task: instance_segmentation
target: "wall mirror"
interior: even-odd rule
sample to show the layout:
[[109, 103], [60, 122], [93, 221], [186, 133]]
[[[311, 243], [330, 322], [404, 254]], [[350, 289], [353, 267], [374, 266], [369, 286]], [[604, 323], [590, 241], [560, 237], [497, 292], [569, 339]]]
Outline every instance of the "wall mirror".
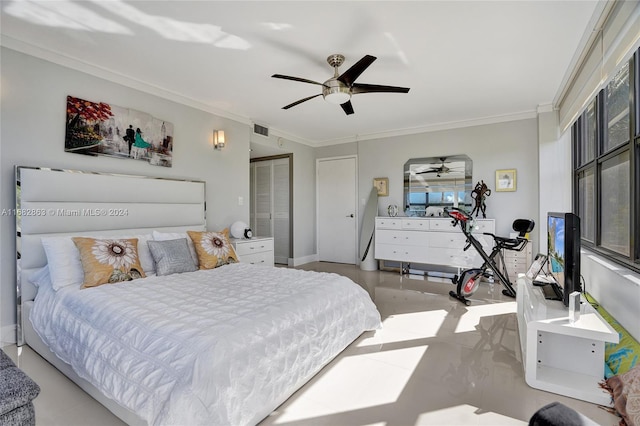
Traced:
[[443, 215], [443, 207], [452, 206], [469, 210], [472, 203], [471, 192], [473, 188], [472, 179], [472, 161], [467, 155], [453, 155], [451, 156], [417, 158], [409, 159], [404, 166], [404, 193], [405, 215], [410, 216], [430, 216], [437, 217]]

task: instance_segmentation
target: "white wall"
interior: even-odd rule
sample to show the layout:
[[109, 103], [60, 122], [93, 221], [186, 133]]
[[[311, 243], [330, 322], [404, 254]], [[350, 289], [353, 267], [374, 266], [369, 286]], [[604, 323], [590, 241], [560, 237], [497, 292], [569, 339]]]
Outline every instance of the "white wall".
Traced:
[[[110, 82], [2, 47], [2, 99], [0, 161], [0, 201], [2, 209], [15, 207], [14, 170], [15, 165], [38, 166], [202, 180], [206, 181], [207, 225], [210, 229], [222, 229], [237, 220], [249, 221], [248, 205], [238, 206], [238, 196], [249, 200], [249, 126]], [[149, 113], [153, 116], [174, 124], [173, 168], [152, 166], [140, 161], [86, 156], [64, 152], [64, 143], [67, 94], [93, 101], [101, 101]], [[13, 338], [12, 332], [15, 322], [15, 218], [3, 215], [0, 219], [0, 251], [2, 255], [0, 266], [0, 323], [3, 341]], [[212, 132], [213, 128], [225, 130], [228, 143], [222, 152], [212, 149]]]

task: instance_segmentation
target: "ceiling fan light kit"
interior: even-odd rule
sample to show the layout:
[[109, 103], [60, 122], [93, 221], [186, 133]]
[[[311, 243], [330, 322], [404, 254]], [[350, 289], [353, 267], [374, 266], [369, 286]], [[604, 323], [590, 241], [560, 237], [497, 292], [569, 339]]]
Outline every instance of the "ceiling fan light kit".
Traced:
[[310, 96], [299, 100], [283, 107], [283, 109], [288, 109], [306, 101], [322, 95], [325, 100], [333, 104], [339, 104], [347, 116], [354, 113], [350, 98], [354, 94], [379, 92], [394, 93], [408, 93], [409, 88], [401, 87], [355, 83], [355, 81], [377, 58], [370, 55], [366, 55], [342, 74], [339, 74], [338, 67], [343, 64], [345, 57], [340, 54], [332, 54], [327, 59], [328, 64], [334, 68], [334, 76], [323, 83], [307, 79], [278, 74], [271, 75], [274, 78], [278, 78], [318, 85], [322, 85], [322, 93]]
[[325, 100], [333, 104], [340, 105], [350, 100], [351, 94], [349, 88], [340, 84], [337, 80], [333, 80], [333, 79], [326, 82], [328, 87], [323, 87], [323, 96]]

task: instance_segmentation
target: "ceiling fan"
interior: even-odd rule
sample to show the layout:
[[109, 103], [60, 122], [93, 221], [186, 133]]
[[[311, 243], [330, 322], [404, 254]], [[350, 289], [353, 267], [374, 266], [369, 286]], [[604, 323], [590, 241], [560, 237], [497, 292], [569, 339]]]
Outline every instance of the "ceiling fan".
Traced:
[[392, 86], [367, 84], [356, 83], [355, 81], [377, 58], [370, 55], [366, 55], [342, 74], [339, 74], [338, 69], [343, 63], [346, 58], [340, 54], [333, 54], [327, 58], [327, 62], [334, 68], [334, 76], [323, 83], [318, 82], [307, 79], [279, 74], [272, 75], [273, 78], [277, 78], [290, 80], [319, 85], [322, 85], [322, 93], [304, 98], [283, 107], [283, 109], [288, 109], [309, 100], [322, 95], [329, 103], [339, 104], [347, 115], [353, 114], [354, 112], [350, 99], [353, 94], [380, 92], [395, 93], [408, 93], [409, 88]]

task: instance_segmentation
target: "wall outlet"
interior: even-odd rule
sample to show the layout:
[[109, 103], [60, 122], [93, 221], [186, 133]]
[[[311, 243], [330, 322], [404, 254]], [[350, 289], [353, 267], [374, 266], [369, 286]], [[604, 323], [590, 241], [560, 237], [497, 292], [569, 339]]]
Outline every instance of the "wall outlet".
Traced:
[[238, 204], [239, 206], [243, 206], [244, 204], [244, 198], [241, 196], [239, 196], [238, 199]]

